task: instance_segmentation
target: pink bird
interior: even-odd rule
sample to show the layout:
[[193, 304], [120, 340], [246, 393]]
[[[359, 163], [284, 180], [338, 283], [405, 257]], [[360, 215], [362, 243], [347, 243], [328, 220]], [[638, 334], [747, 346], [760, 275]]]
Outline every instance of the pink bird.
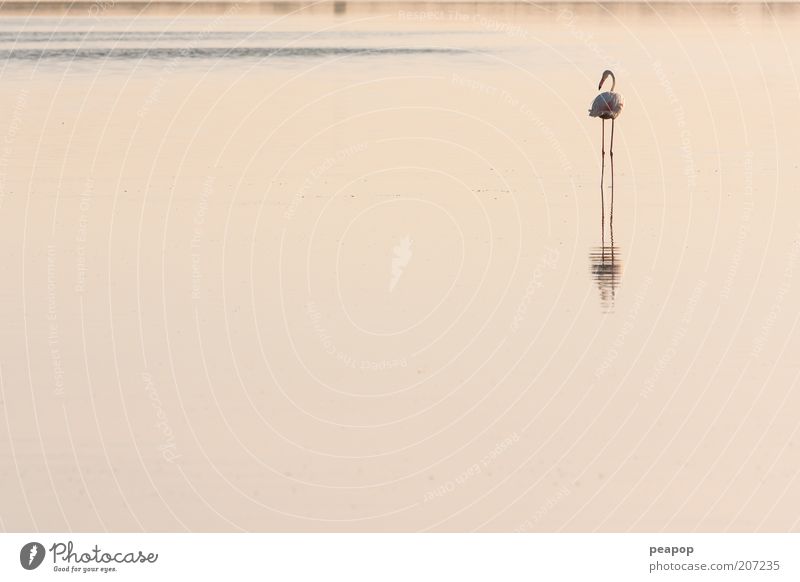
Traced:
[[603, 120], [602, 131], [602, 147], [601, 192], [601, 204], [603, 209], [600, 219], [604, 221], [603, 182], [605, 162], [605, 121], [610, 118], [612, 122], [610, 145], [611, 171], [612, 169], [611, 184], [611, 215], [613, 220], [614, 173], [613, 158], [613, 148], [614, 126], [615, 120], [620, 114], [624, 105], [624, 99], [621, 94], [614, 92], [616, 82], [613, 72], [609, 70], [605, 70], [602, 75], [598, 88], [599, 91], [608, 77], [610, 76], [612, 81], [611, 91], [602, 92], [595, 98], [589, 111], [590, 117], [598, 117]]
[[600, 91], [606, 79], [610, 76], [612, 81], [611, 91], [602, 92], [595, 98], [589, 111], [590, 117], [600, 117], [603, 121], [603, 139], [602, 152], [604, 157], [604, 130], [605, 120], [612, 119], [612, 128], [610, 148], [610, 154], [613, 160], [613, 143], [614, 121], [620, 114], [624, 105], [624, 99], [621, 94], [614, 92], [616, 82], [613, 72], [609, 70], [605, 70], [602, 75], [598, 88]]

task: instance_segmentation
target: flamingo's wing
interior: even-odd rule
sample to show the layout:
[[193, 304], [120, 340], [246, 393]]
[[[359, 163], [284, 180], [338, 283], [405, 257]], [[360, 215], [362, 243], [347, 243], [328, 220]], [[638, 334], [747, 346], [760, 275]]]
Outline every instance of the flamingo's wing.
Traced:
[[615, 119], [621, 112], [624, 105], [624, 99], [621, 94], [613, 92], [602, 92], [595, 98], [589, 111], [590, 117], [599, 117], [603, 119]]

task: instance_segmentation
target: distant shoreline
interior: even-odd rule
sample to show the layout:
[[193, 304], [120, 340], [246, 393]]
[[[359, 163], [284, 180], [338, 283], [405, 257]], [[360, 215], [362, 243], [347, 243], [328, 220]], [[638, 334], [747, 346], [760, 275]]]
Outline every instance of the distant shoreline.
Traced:
[[729, 11], [735, 6], [754, 8], [787, 10], [800, 6], [800, 0], [702, 0], [694, 1], [672, 0], [616, 0], [604, 1], [582, 0], [538, 0], [534, 1], [512, 0], [430, 0], [324, 0], [320, 1], [306, 0], [159, 0], [152, 2], [145, 0], [80, 0], [76, 1], [56, 0], [7, 0], [0, 3], [0, 13], [11, 15], [57, 14], [75, 16], [148, 15], [188, 13], [215, 13], [230, 12], [233, 6], [240, 15], [255, 15], [286, 14], [294, 12], [317, 15], [324, 14], [342, 15], [352, 9], [360, 12], [415, 11], [432, 11], [444, 9], [458, 9], [463, 11], [494, 10], [500, 9], [518, 14], [529, 12], [548, 12], [558, 8], [591, 8], [611, 12], [616, 10], [669, 9], [722, 9]]
[[514, 5], [530, 7], [545, 6], [635, 6], [639, 5], [678, 6], [729, 6], [736, 5], [763, 6], [800, 4], [800, 0], [534, 0], [528, 1], [520, 0], [371, 0], [209, 0], [76, 0], [0, 0], [0, 9], [13, 6], [39, 7], [44, 8], [70, 6], [79, 7], [101, 4], [109, 6], [160, 6], [164, 5], [197, 6], [218, 4], [248, 6], [269, 6], [273, 5], [296, 6], [330, 5], [334, 4], [415, 6], [424, 5]]
[[[349, 4], [385, 4], [408, 5], [431, 4], [469, 4], [473, 5], [488, 4], [501, 4], [534, 6], [575, 5], [679, 5], [687, 6], [698, 5], [771, 5], [800, 4], [800, 0], [530, 0], [418, 0], [343, 0]], [[55, 5], [88, 5], [102, 3], [112, 5], [167, 5], [178, 4], [182, 5], [227, 4], [254, 5], [289, 4], [307, 5], [320, 4], [333, 4], [340, 0], [181, 0], [74, 0], [5, 0], [0, 3], [0, 7], [8, 5], [36, 5], [45, 7]]]

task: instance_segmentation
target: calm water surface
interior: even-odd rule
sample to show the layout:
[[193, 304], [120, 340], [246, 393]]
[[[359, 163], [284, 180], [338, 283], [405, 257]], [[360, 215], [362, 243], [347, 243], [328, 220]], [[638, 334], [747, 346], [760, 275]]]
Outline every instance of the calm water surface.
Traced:
[[[135, 16], [111, 9], [66, 15], [16, 12], [0, 20], [0, 234], [4, 248], [0, 353], [0, 475], [0, 525], [9, 530], [502, 530], [797, 530], [800, 493], [798, 281], [800, 256], [798, 12], [792, 5], [683, 7], [543, 5], [539, 6], [348, 6], [338, 13], [255, 14], [234, 9]], [[601, 222], [600, 121], [586, 116], [604, 68], [613, 68], [627, 105], [615, 128], [613, 225], [607, 164]]]

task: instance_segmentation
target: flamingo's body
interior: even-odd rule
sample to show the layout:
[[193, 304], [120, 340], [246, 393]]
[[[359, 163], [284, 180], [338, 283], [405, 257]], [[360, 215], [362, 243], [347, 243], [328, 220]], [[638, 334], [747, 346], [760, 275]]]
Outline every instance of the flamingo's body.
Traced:
[[620, 114], [624, 105], [624, 97], [620, 94], [612, 91], [608, 91], [599, 94], [593, 102], [588, 114], [592, 117], [598, 117], [602, 119], [616, 119]]
[[615, 84], [615, 75], [609, 70], [605, 70], [598, 87], [599, 91], [606, 79], [610, 76], [612, 80], [612, 84], [611, 91], [601, 93], [595, 98], [589, 111], [590, 117], [598, 117], [604, 120], [609, 119], [615, 120], [620, 114], [624, 105], [624, 97], [619, 93], [614, 92]]
[[611, 215], [613, 221], [613, 196], [614, 190], [613, 151], [614, 124], [616, 119], [622, 111], [624, 104], [624, 99], [622, 95], [614, 91], [616, 82], [614, 74], [609, 70], [605, 70], [602, 75], [600, 82], [598, 86], [598, 90], [602, 89], [605, 80], [610, 76], [612, 80], [611, 91], [601, 93], [595, 98], [589, 111], [590, 117], [598, 117], [603, 120], [602, 129], [602, 158], [603, 162], [601, 174], [601, 205], [602, 211], [601, 218], [604, 224], [603, 181], [605, 161], [605, 120], [610, 119], [612, 123], [610, 145], [610, 153], [612, 174], [611, 183], [612, 198], [611, 207]]

